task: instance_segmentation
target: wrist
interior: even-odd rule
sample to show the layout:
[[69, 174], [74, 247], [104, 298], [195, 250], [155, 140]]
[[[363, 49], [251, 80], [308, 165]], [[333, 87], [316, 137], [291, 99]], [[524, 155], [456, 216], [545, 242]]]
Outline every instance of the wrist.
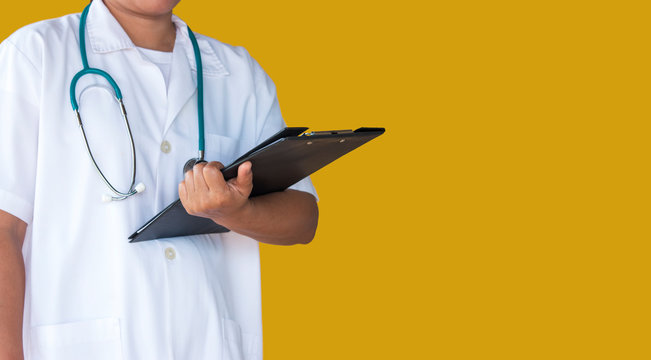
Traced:
[[251, 199], [247, 199], [241, 206], [228, 212], [227, 214], [218, 214], [215, 216], [211, 217], [212, 220], [221, 225], [231, 230], [235, 230], [246, 227], [246, 223], [247, 225], [253, 217], [254, 209], [253, 201]]

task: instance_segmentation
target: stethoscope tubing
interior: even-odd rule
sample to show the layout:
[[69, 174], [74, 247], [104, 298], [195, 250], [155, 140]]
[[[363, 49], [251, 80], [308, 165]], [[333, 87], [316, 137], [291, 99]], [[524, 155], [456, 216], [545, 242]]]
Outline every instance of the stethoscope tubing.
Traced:
[[113, 78], [106, 72], [100, 69], [92, 68], [85, 68], [78, 72], [77, 72], [71, 81], [70, 90], [70, 99], [72, 107], [75, 112], [79, 107], [76, 98], [76, 87], [77, 83], [83, 76], [91, 74], [99, 75], [106, 79], [114, 90], [116, 99], [120, 101], [122, 100], [122, 95], [121, 91], [119, 87]]
[[124, 121], [125, 127], [129, 137], [132, 161], [131, 182], [129, 188], [129, 192], [125, 193], [121, 192], [114, 187], [109, 181], [101, 170], [95, 159], [89, 144], [78, 109], [74, 110], [79, 126], [89, 157], [104, 183], [109, 187], [114, 194], [118, 195], [118, 198], [114, 198], [114, 200], [122, 200], [138, 192], [134, 189], [136, 170], [136, 163], [135, 144], [129, 123], [127, 117], [125, 108], [121, 99], [117, 99], [119, 104]]
[[[76, 73], [71, 81], [70, 88], [70, 102], [76, 118], [89, 156], [93, 164], [103, 181], [107, 186], [116, 196], [109, 197], [110, 200], [123, 200], [141, 191], [145, 186], [140, 184], [134, 188], [136, 173], [136, 158], [135, 145], [127, 114], [122, 98], [121, 90], [115, 80], [106, 72], [100, 69], [89, 67], [86, 50], [85, 35], [87, 17], [90, 7], [90, 3], [84, 9], [81, 15], [79, 29], [80, 50], [83, 69]], [[79, 105], [76, 98], [76, 89], [77, 83], [83, 76], [92, 74], [101, 76], [108, 82], [113, 89], [121, 112], [130, 141], [131, 152], [132, 156], [132, 166], [131, 183], [128, 192], [122, 192], [116, 189], [110, 182], [101, 170], [95, 159], [88, 141], [79, 110]], [[188, 163], [197, 163], [203, 161], [205, 152], [204, 123], [203, 92], [203, 77], [201, 53], [195, 36], [188, 25], [187, 30], [192, 44], [197, 68], [197, 96], [198, 118], [198, 158], [189, 160]], [[141, 185], [142, 189], [138, 190]]]
[[187, 30], [193, 47], [197, 71], [197, 95], [198, 123], [198, 137], [199, 161], [203, 161], [205, 148], [204, 131], [204, 118], [203, 95], [203, 80], [202, 61], [199, 47], [194, 34], [188, 25]]

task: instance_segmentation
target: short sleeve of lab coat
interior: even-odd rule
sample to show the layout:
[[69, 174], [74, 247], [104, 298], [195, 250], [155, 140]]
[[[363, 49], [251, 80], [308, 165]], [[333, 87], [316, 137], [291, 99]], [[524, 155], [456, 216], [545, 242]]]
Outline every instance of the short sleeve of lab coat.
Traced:
[[[257, 106], [258, 111], [257, 116], [258, 124], [262, 124], [258, 128], [256, 143], [259, 143], [278, 132], [286, 126], [281, 114], [275, 85], [271, 79], [254, 59], [251, 59], [255, 78]], [[288, 188], [290, 189], [307, 192], [313, 195], [318, 202], [318, 196], [309, 176], [294, 184]]]
[[11, 42], [11, 38], [0, 44], [0, 209], [30, 224], [33, 218], [34, 198], [38, 138], [38, 125], [40, 94], [40, 85], [41, 73], [31, 60]]

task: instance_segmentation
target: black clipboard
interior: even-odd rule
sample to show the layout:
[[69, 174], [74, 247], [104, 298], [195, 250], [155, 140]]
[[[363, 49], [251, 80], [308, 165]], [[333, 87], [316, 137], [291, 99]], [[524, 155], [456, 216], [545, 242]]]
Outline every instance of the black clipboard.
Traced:
[[[356, 130], [340, 130], [303, 133], [308, 128], [295, 127], [283, 129], [240, 157], [231, 164], [221, 170], [226, 180], [236, 177], [239, 165], [247, 161], [252, 161], [253, 179], [252, 197], [278, 191], [282, 191], [342, 156], [384, 133], [385, 128], [360, 128]], [[222, 233], [230, 230], [209, 219], [190, 215], [185, 210], [180, 200], [176, 200], [147, 222], [129, 237], [130, 242], [137, 242], [165, 238], [213, 233]]]

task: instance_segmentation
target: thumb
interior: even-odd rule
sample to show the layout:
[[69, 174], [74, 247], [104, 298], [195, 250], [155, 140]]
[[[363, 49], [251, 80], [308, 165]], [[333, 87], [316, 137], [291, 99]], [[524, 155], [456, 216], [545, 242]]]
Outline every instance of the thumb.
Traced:
[[253, 188], [252, 180], [253, 182], [252, 164], [249, 160], [238, 167], [238, 174], [236, 179], [234, 179], [237, 187], [243, 194], [248, 196]]

